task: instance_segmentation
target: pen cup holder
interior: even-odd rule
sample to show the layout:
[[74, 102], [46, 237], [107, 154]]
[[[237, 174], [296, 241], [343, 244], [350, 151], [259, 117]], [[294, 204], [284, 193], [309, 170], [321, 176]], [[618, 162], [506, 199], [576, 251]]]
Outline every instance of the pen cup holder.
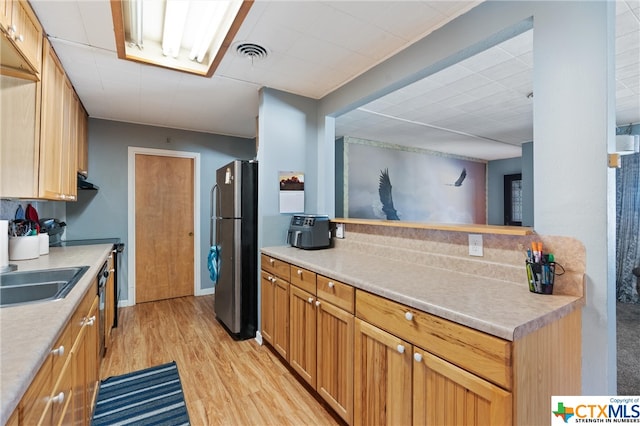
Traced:
[[[564, 272], [564, 268], [560, 265], [554, 262], [542, 263], [526, 261], [526, 266], [527, 278], [529, 286], [529, 290], [534, 293], [543, 294], [552, 294], [553, 292], [554, 280], [556, 275], [562, 275]], [[556, 268], [559, 268], [560, 272], [556, 274]]]

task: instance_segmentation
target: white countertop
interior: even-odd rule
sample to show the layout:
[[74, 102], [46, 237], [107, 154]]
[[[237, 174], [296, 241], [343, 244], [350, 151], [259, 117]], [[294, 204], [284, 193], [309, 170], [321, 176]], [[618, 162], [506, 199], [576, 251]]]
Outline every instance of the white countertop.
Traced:
[[33, 260], [17, 261], [9, 262], [18, 265], [18, 271], [22, 271], [79, 266], [89, 266], [89, 268], [64, 299], [11, 306], [0, 308], [0, 424], [5, 424], [11, 415], [44, 361], [51, 348], [83, 297], [92, 285], [103, 263], [111, 252], [113, 244], [98, 244], [81, 246], [50, 248], [50, 253]]
[[485, 278], [450, 270], [420, 266], [407, 262], [392, 260], [360, 252], [335, 248], [319, 250], [303, 250], [291, 247], [279, 246], [262, 248], [263, 253], [331, 278], [420, 310], [507, 340], [513, 341], [562, 317], [585, 304], [584, 298], [575, 296], [534, 294], [530, 292], [525, 280], [521, 283], [517, 283]]

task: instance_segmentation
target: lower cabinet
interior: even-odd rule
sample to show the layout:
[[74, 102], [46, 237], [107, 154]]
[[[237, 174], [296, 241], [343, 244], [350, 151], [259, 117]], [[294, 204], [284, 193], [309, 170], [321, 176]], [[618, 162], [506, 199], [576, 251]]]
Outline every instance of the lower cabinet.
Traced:
[[261, 332], [263, 339], [267, 341], [285, 360], [289, 360], [289, 283], [281, 278], [272, 275], [265, 271], [261, 271]]
[[62, 333], [20, 402], [12, 417], [15, 425], [90, 425], [99, 381], [99, 360], [98, 339], [99, 333], [98, 320], [99, 299], [93, 290], [97, 284], [95, 282], [90, 288], [74, 314]]
[[[515, 341], [509, 341], [352, 287], [290, 264], [289, 306], [280, 306], [280, 312], [287, 312], [286, 321], [275, 312], [275, 282], [283, 280], [270, 275], [274, 269], [263, 271], [262, 289], [263, 311], [262, 315], [263, 337], [279, 352], [275, 337], [277, 329], [289, 331], [288, 363], [297, 374], [314, 388], [323, 399], [350, 425], [527, 425], [548, 423], [548, 403], [550, 396], [579, 394], [581, 382], [581, 313], [579, 309], [530, 333]], [[284, 271], [283, 261], [269, 258], [271, 267]]]
[[413, 424], [420, 425], [512, 425], [512, 394], [466, 371], [419, 348], [413, 348]]
[[290, 355], [289, 362], [292, 368], [310, 385], [315, 389], [316, 385], [316, 304], [315, 295], [307, 292], [294, 285], [290, 285], [290, 301], [289, 305], [290, 321]]
[[356, 318], [355, 323], [355, 384], [354, 425], [411, 425], [412, 413], [412, 384], [411, 345], [393, 335]]

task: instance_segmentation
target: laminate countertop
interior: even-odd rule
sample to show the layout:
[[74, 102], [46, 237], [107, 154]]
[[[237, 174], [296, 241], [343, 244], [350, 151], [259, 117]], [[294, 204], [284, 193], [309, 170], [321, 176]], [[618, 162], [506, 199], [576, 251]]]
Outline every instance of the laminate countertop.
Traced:
[[312, 271], [330, 278], [422, 311], [438, 316], [509, 341], [514, 341], [564, 316], [586, 304], [583, 297], [560, 295], [544, 295], [531, 293], [525, 281], [518, 283], [486, 278], [455, 271], [416, 265], [409, 262], [388, 259], [356, 251], [334, 248], [319, 250], [303, 250], [291, 247], [279, 246], [261, 248], [264, 254]]
[[89, 266], [89, 268], [64, 299], [4, 307], [0, 308], [0, 424], [5, 424], [15, 409], [46, 358], [53, 345], [87, 291], [97, 291], [95, 279], [101, 267], [113, 248], [112, 243], [83, 246], [50, 248], [50, 253], [33, 260], [17, 261], [9, 262], [18, 265], [18, 271], [24, 271], [77, 266]]

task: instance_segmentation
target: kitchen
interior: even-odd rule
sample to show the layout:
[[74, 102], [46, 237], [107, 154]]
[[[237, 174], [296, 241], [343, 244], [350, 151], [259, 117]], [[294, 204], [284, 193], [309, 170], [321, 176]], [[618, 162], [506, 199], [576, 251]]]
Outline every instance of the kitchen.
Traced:
[[[566, 80], [554, 82], [553, 76], [542, 74], [542, 91], [534, 98], [542, 104], [565, 105], [562, 123], [557, 123], [542, 111], [536, 110], [536, 137], [543, 141], [550, 137], [554, 142], [536, 144], [535, 155], [547, 158], [570, 157], [583, 166], [568, 177], [553, 163], [535, 162], [535, 176], [547, 176], [548, 180], [536, 181], [535, 194], [549, 194], [550, 197], [535, 196], [535, 230], [544, 235], [571, 235], [585, 244], [589, 259], [586, 273], [590, 289], [584, 316], [583, 366], [589, 374], [583, 373], [583, 393], [615, 394], [615, 338], [598, 318], [607, 318], [612, 303], [604, 287], [610, 280], [603, 247], [611, 247], [606, 242], [607, 232], [602, 220], [606, 215], [606, 170], [601, 163], [607, 152], [605, 145], [597, 152], [573, 149], [576, 137], [589, 146], [600, 146], [598, 140], [607, 139], [607, 132], [594, 103], [603, 108], [608, 104], [602, 99], [590, 99], [588, 104], [576, 105], [572, 98], [580, 99], [582, 87], [566, 86]], [[402, 59], [392, 58], [378, 69], [360, 78], [365, 88], [356, 79], [340, 90], [316, 101], [270, 89], [261, 91], [257, 156], [261, 165], [260, 220], [260, 246], [282, 245], [289, 218], [278, 213], [277, 188], [269, 185], [279, 170], [304, 169], [307, 176], [306, 197], [307, 211], [330, 212], [334, 203], [333, 197], [334, 165], [328, 159], [333, 157], [332, 137], [318, 118], [330, 115], [390, 85], [376, 78], [376, 72], [387, 71], [393, 83], [413, 74], [435, 58], [421, 51], [431, 43], [426, 39], [405, 54], [424, 57], [419, 64], [406, 64], [401, 71], [393, 71]], [[205, 155], [213, 156], [219, 165], [233, 158], [251, 158], [257, 153], [254, 141], [248, 140], [240, 147], [230, 137], [206, 135], [93, 119], [89, 127], [89, 167], [91, 179], [101, 186], [88, 207], [83, 209], [80, 203], [67, 203], [67, 219], [72, 239], [110, 235], [124, 236], [127, 231], [127, 193], [126, 146], [151, 146], [163, 150], [172, 144], [182, 151], [184, 144], [193, 145]], [[491, 29], [478, 28], [472, 23], [486, 18], [487, 25], [502, 29], [527, 16], [536, 15], [536, 32], [560, 40], [566, 31], [565, 25], [545, 21], [547, 11], [544, 5], [508, 5], [498, 13], [491, 14], [491, 5], [487, 4], [462, 19], [457, 25], [465, 25], [466, 39], [446, 44], [446, 49], [452, 52], [459, 50], [455, 43], [471, 44], [484, 38]], [[600, 69], [606, 55], [591, 52], [580, 60], [595, 62], [587, 66], [577, 62], [565, 72], [581, 73], [595, 81], [580, 83], [592, 87], [602, 87], [602, 79], [582, 69]], [[602, 44], [594, 29], [605, 24], [595, 19], [585, 29], [572, 17], [573, 30], [592, 42], [584, 43], [592, 48]], [[555, 54], [540, 53], [542, 66], [554, 67], [556, 47], [540, 46]], [[439, 35], [453, 41], [462, 30], [455, 25], [444, 27]], [[213, 176], [202, 177], [201, 199], [206, 201]], [[225, 146], [222, 155], [207, 149], [211, 137]], [[552, 9], [555, 16], [572, 16], [573, 11], [562, 8]], [[208, 251], [207, 232], [202, 230], [200, 252]], [[589, 203], [589, 216], [576, 206], [597, 198], [602, 201]], [[571, 183], [572, 191], [561, 190], [556, 183], [566, 181]], [[562, 46], [572, 55], [580, 51], [579, 46]], [[205, 287], [206, 266], [201, 262], [202, 282]], [[201, 217], [206, 217], [206, 202], [201, 202]], [[544, 204], [563, 199], [562, 207]], [[598, 11], [598, 17], [605, 16], [611, 11]], [[581, 10], [579, 4], [564, 8]], [[310, 132], [305, 121], [315, 124]], [[279, 126], [287, 127], [288, 133], [281, 132]], [[553, 93], [543, 91], [547, 84]], [[91, 196], [80, 191], [78, 197]], [[202, 173], [214, 173], [212, 167]], [[565, 138], [552, 135], [573, 135]], [[288, 152], [286, 159], [279, 153]]]

